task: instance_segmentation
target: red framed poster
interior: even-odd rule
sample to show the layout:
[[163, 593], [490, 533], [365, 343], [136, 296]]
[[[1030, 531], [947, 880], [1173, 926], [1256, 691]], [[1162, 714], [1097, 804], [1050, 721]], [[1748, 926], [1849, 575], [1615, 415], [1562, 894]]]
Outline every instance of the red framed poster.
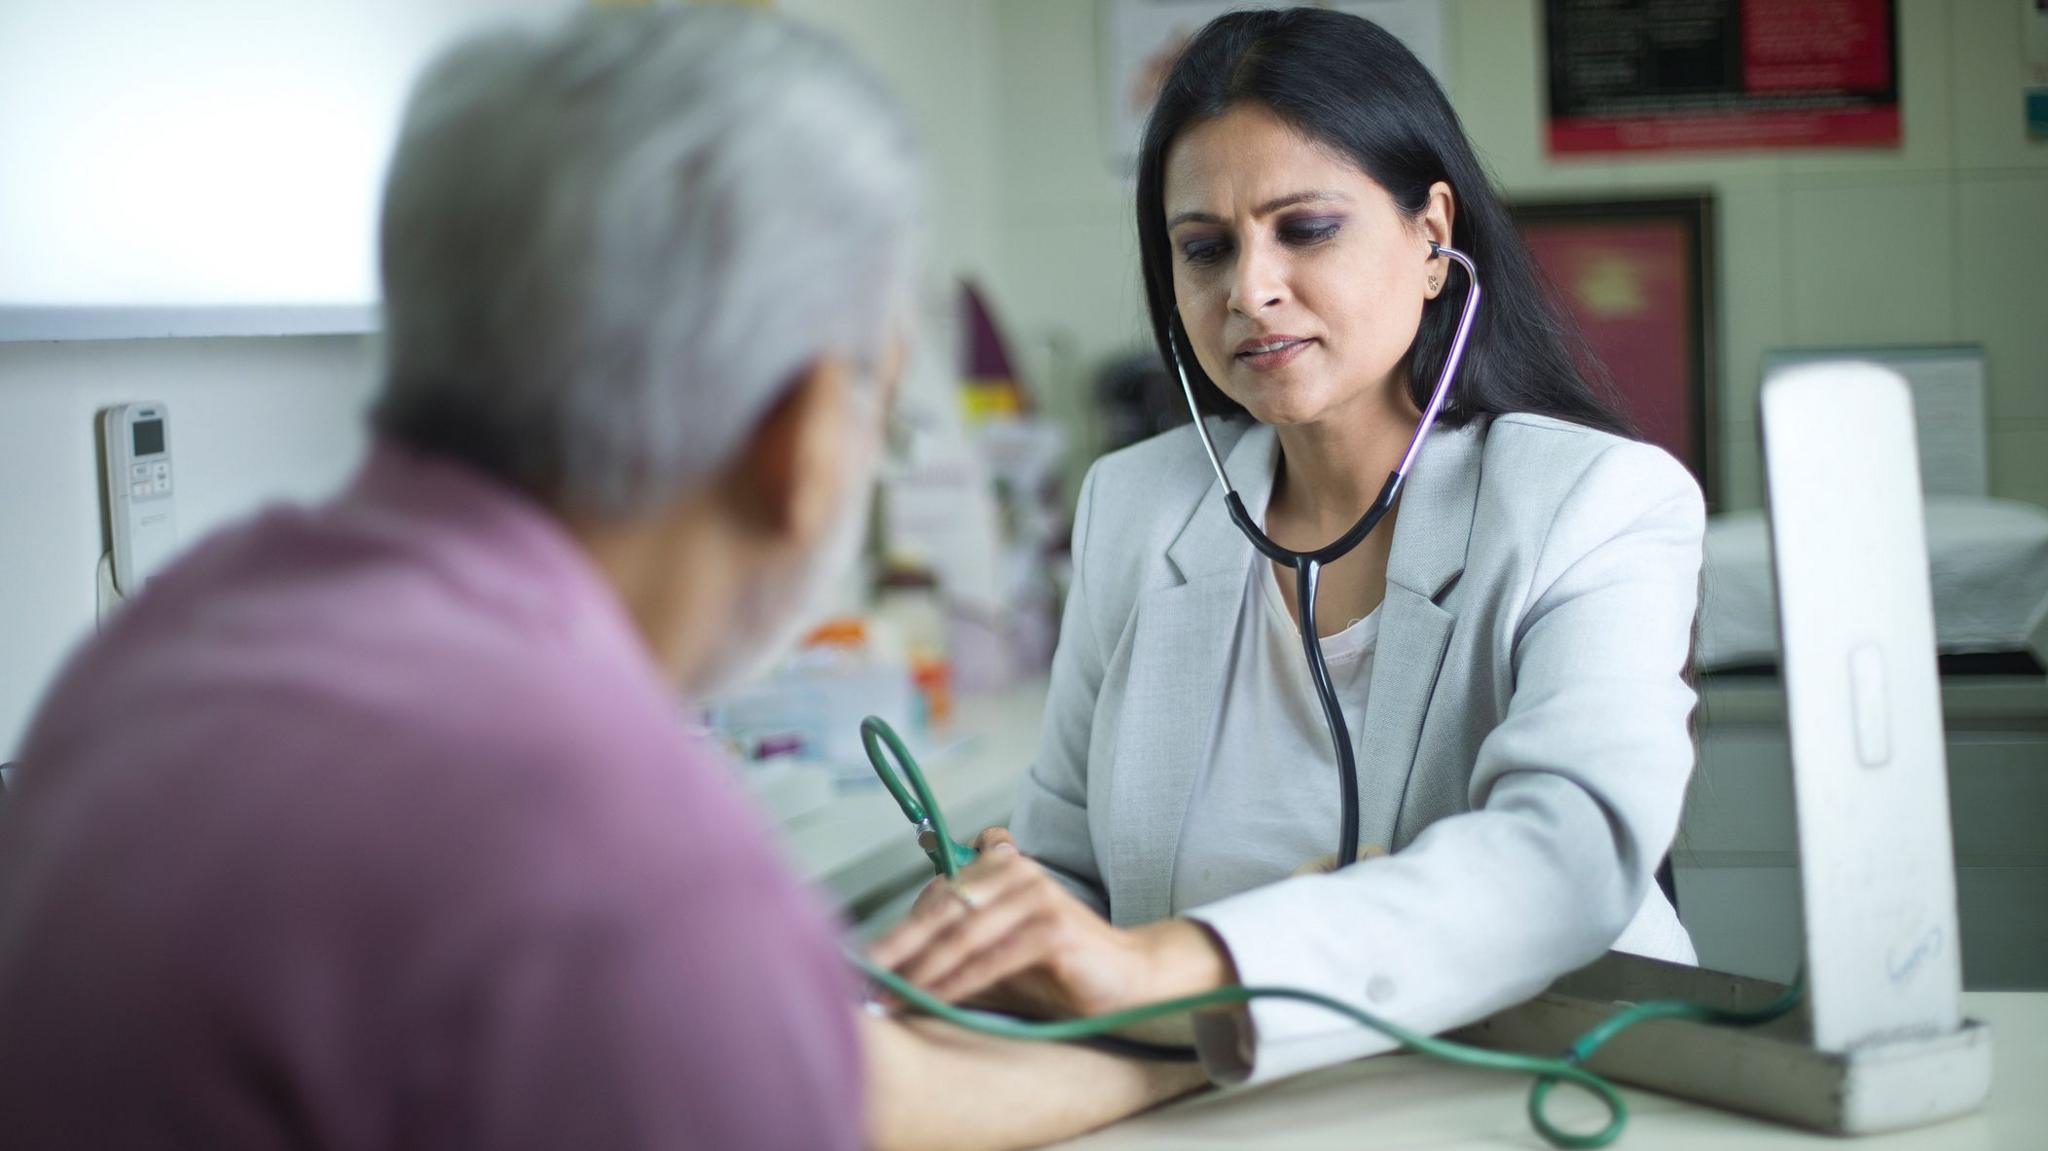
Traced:
[[1779, 149], [1825, 147], [1897, 147], [1901, 140], [1895, 0], [1546, 0], [1550, 152], [1564, 155], [1683, 150]]
[[1711, 339], [1711, 200], [1703, 196], [1659, 199], [1517, 204], [1511, 209], [1529, 250], [1567, 313], [1575, 321], [1596, 364], [1585, 365], [1591, 378], [1605, 377], [1644, 439], [1668, 450], [1695, 474], [1711, 504], [1717, 500], [1710, 436], [1713, 426], [1708, 387]]

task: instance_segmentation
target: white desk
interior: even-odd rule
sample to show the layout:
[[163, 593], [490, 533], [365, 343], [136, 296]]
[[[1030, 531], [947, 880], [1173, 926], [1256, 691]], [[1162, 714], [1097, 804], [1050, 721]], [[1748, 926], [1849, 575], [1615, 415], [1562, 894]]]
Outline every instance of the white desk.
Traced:
[[[956, 838], [965, 841], [983, 827], [1007, 822], [1017, 789], [1037, 747], [1046, 693], [1046, 682], [1037, 679], [996, 694], [958, 697], [952, 721], [931, 740], [937, 752], [920, 763]], [[931, 875], [930, 863], [914, 841], [912, 829], [890, 795], [877, 783], [841, 795], [830, 805], [798, 816], [784, 825], [786, 848], [798, 872], [846, 908], [883, 898]]]
[[[1528, 1078], [1451, 1067], [1418, 1056], [1401, 1055], [1362, 1060], [1261, 1088], [1198, 1096], [1059, 1146], [1074, 1151], [1138, 1151], [1142, 1149], [1331, 1151], [1376, 1148], [1507, 1149], [1549, 1151], [1525, 1117]], [[1966, 1014], [1992, 1023], [1995, 1051], [1993, 1093], [1982, 1111], [1932, 1126], [1851, 1140], [1798, 1130], [1627, 1088], [1630, 1122], [1613, 1147], [1618, 1151], [1819, 1151], [2011, 1151], [2048, 1147], [2048, 992], [1966, 993]], [[1570, 1129], [1593, 1129], [1605, 1120], [1598, 1102], [1561, 1087], [1552, 1095], [1553, 1118]]]

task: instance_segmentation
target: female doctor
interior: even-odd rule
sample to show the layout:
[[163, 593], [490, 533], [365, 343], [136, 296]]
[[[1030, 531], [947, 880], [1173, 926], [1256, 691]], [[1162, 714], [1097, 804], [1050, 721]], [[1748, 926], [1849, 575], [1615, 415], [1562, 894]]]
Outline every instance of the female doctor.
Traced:
[[[1610, 948], [1690, 963], [1693, 948], [1652, 875], [1674, 836], [1693, 759], [1687, 668], [1701, 561], [1703, 499], [1684, 468], [1636, 439], [1582, 377], [1567, 334], [1439, 85], [1398, 40], [1358, 17], [1309, 8], [1227, 14], [1201, 30], [1172, 69], [1143, 141], [1136, 195], [1141, 260], [1155, 338], [1203, 396], [1221, 461], [1253, 521], [1280, 547], [1311, 552], [1349, 530], [1406, 453], [1443, 367], [1472, 280], [1437, 244], [1468, 254], [1484, 292], [1460, 370], [1392, 513], [1323, 575], [1315, 609], [1329, 676], [1357, 752], [1358, 863], [1330, 870], [1340, 826], [1338, 764], [1303, 654], [1294, 571], [1259, 554], [1234, 524], [1196, 431], [1185, 427], [1099, 460], [1082, 486], [1073, 538], [1074, 575], [1054, 665], [1043, 739], [1008, 833], [991, 828], [954, 887], [934, 886], [874, 956], [938, 995], [1060, 1014], [1094, 1014], [1237, 983], [1311, 988], [1425, 1032], [1445, 1031], [1520, 1001]], [[1195, 1020], [1193, 1041], [1213, 1080], [1264, 1081], [1385, 1049], [1388, 1041], [1309, 1005], [1264, 1002]]]

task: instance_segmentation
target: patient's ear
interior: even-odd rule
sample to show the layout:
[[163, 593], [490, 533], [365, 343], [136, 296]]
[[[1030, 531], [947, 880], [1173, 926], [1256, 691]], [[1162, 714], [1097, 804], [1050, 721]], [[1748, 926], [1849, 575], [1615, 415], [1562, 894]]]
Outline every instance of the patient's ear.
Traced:
[[747, 529], [760, 532], [770, 542], [808, 547], [824, 534], [834, 516], [843, 508], [854, 425], [849, 416], [853, 375], [845, 358], [827, 354], [805, 366], [760, 420], [727, 476], [730, 504]]

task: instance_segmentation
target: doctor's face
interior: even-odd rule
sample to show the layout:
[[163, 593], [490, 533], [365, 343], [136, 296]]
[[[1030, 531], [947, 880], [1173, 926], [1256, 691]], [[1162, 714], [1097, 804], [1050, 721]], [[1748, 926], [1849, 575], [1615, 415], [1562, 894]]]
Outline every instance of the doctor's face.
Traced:
[[1446, 259], [1431, 259], [1429, 241], [1450, 242], [1451, 199], [1447, 185], [1437, 184], [1420, 218], [1411, 217], [1350, 159], [1302, 134], [1263, 106], [1247, 104], [1190, 127], [1171, 147], [1164, 166], [1164, 202], [1178, 312], [1197, 359], [1211, 380], [1261, 422], [1287, 426], [1388, 410], [1412, 415], [1405, 368], [1426, 301], [1440, 292]]

